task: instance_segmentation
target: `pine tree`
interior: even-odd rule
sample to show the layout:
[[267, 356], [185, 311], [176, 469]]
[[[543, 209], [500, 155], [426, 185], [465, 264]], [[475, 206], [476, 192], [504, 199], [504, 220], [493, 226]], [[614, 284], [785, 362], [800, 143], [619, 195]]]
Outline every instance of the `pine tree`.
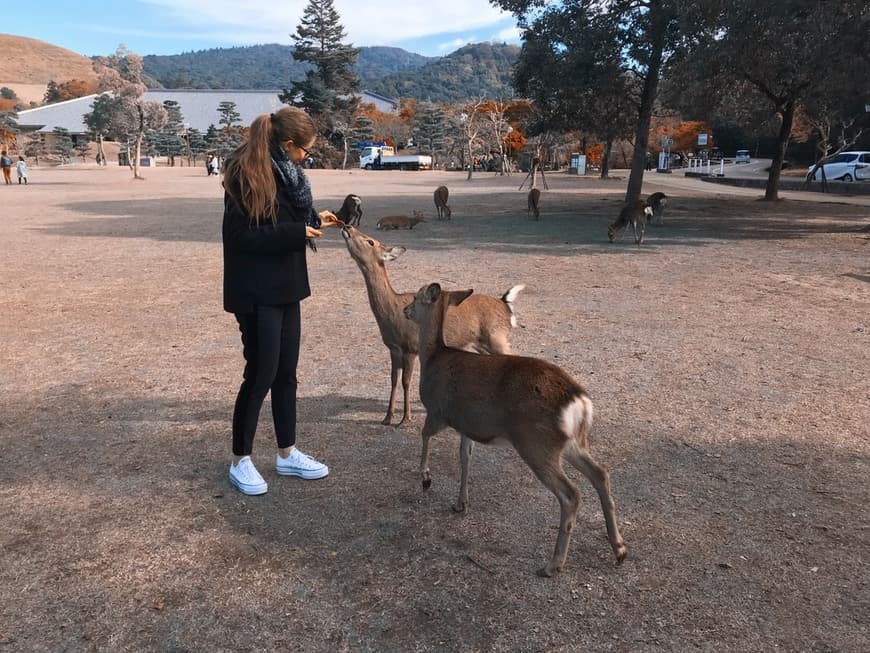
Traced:
[[414, 132], [414, 138], [420, 152], [434, 155], [443, 149], [446, 131], [446, 116], [444, 110], [436, 104], [430, 103], [419, 103], [417, 110]]
[[55, 144], [54, 148], [54, 152], [61, 160], [61, 164], [67, 163], [74, 149], [72, 138], [69, 130], [61, 127], [55, 127], [52, 132], [54, 137]]
[[323, 134], [335, 145], [348, 138], [349, 134], [339, 132], [339, 127], [352, 124], [351, 117], [358, 103], [359, 79], [354, 68], [360, 50], [342, 42], [346, 35], [332, 0], [309, 0], [293, 38], [295, 47], [293, 56], [295, 60], [312, 64], [314, 68], [308, 71], [303, 81], [295, 82], [279, 96], [281, 101], [303, 108], [316, 118]]

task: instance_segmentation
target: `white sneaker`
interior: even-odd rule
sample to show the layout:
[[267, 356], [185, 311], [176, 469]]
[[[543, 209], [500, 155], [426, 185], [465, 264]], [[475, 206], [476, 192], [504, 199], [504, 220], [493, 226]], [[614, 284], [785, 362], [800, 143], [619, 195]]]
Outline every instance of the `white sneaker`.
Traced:
[[236, 465], [230, 464], [229, 476], [231, 484], [244, 494], [253, 496], [265, 494], [268, 489], [268, 485], [259, 473], [251, 460], [250, 456], [243, 456]]
[[329, 471], [328, 467], [309, 456], [303, 453], [294, 447], [286, 459], [276, 453], [276, 472], [281, 475], [300, 477], [307, 480], [313, 480], [322, 478], [328, 475]]

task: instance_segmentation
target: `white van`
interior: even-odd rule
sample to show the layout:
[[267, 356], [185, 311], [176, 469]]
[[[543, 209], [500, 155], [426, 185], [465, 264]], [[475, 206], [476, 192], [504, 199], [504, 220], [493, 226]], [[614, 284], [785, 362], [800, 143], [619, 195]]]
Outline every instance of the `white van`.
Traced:
[[747, 164], [751, 162], [749, 150], [737, 150], [734, 160], [735, 163], [747, 163]]

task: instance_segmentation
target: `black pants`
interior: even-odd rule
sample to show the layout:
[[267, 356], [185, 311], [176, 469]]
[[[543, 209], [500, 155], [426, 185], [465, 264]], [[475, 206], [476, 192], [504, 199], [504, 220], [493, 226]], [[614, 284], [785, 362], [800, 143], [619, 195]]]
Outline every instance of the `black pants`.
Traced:
[[236, 399], [232, 426], [233, 454], [239, 456], [250, 455], [261, 408], [267, 393], [271, 390], [273, 420], [279, 448], [286, 448], [296, 443], [296, 401], [297, 385], [296, 372], [299, 354], [301, 325], [300, 303], [284, 306], [256, 306], [253, 313], [235, 314], [241, 332], [245, 362], [244, 379]]

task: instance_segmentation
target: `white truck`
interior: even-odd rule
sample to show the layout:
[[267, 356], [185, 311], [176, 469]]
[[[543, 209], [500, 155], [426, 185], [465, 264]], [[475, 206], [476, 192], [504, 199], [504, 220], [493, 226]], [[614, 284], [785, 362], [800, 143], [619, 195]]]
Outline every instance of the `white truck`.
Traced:
[[360, 168], [367, 170], [432, 170], [432, 157], [428, 155], [396, 155], [393, 146], [365, 146], [360, 153]]

